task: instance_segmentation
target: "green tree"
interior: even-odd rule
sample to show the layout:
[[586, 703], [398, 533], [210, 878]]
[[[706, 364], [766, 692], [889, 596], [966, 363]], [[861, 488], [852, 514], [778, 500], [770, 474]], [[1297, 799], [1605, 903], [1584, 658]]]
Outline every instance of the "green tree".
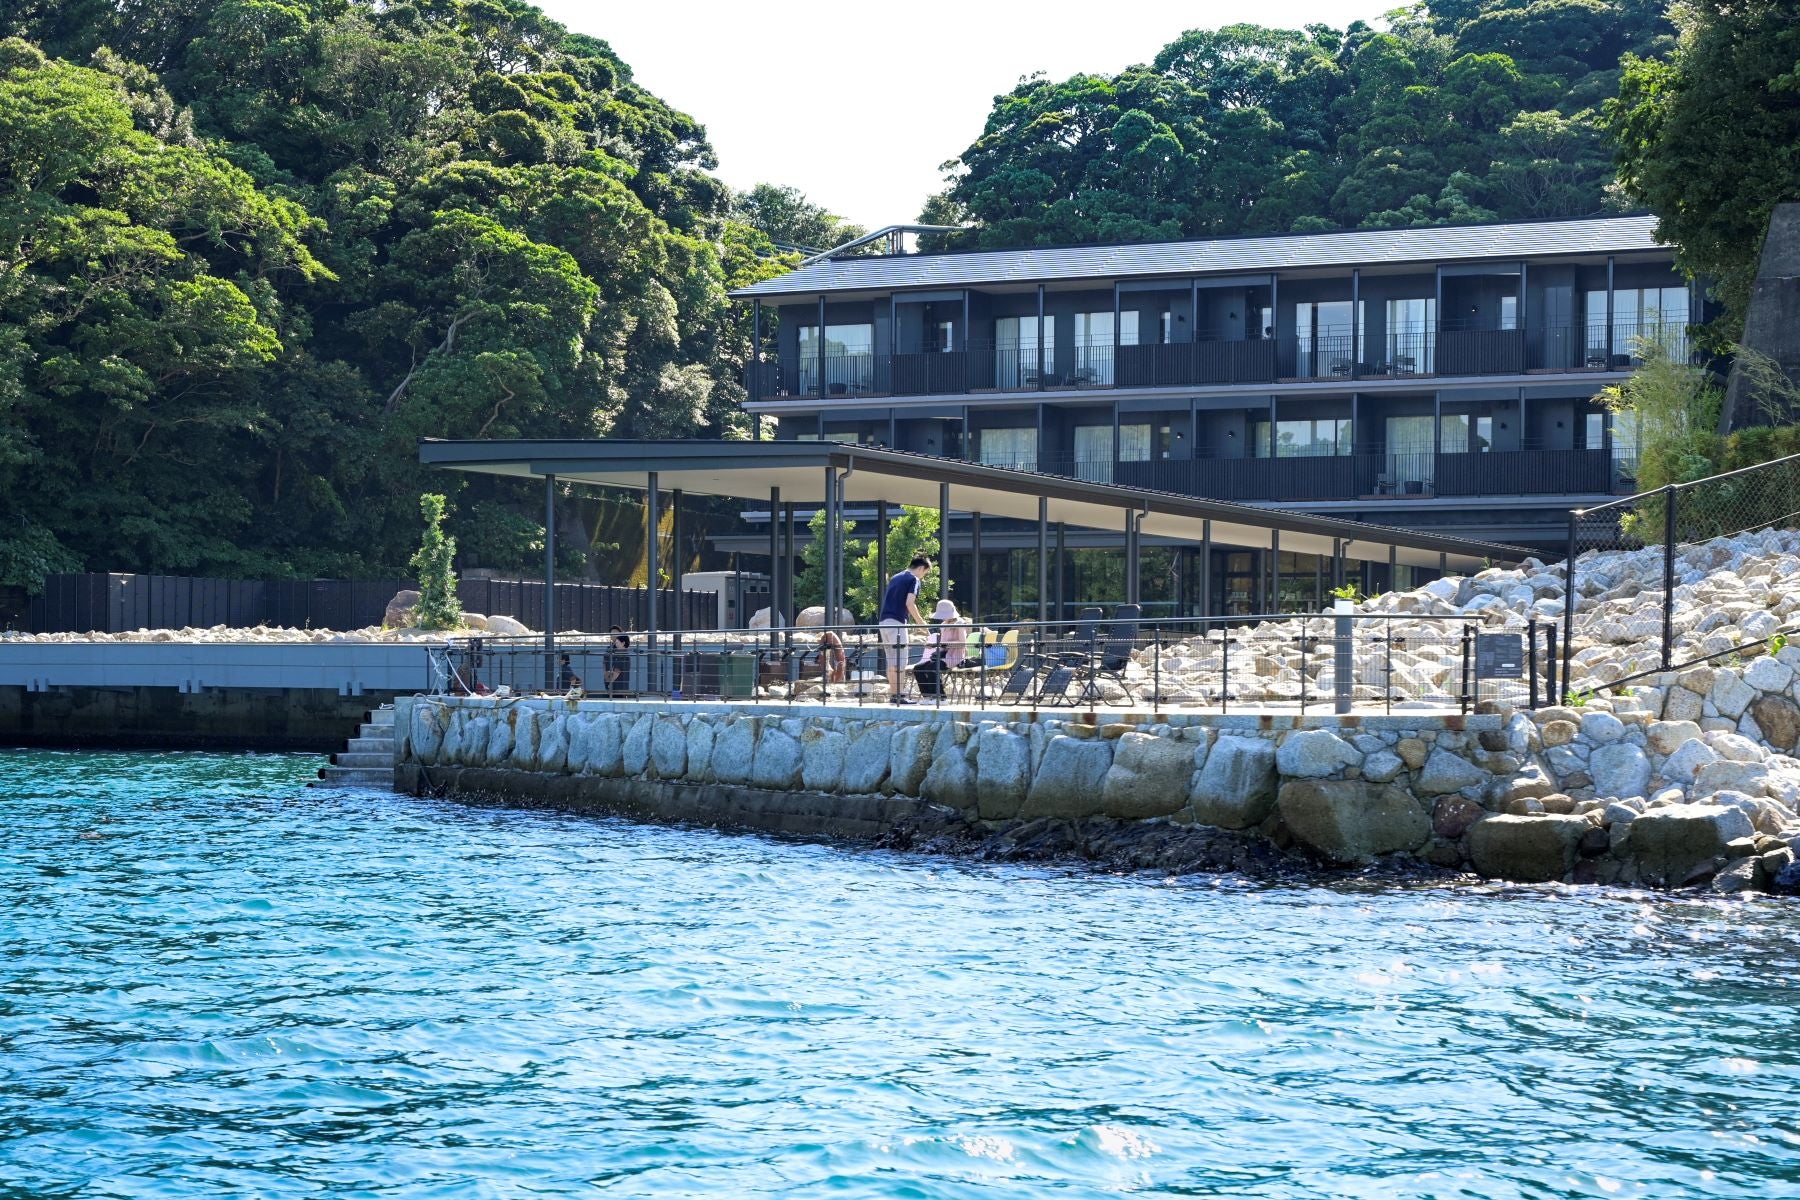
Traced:
[[[808, 523], [809, 539], [801, 550], [802, 567], [794, 579], [795, 602], [798, 609], [826, 605], [826, 537], [829, 523], [821, 506]], [[852, 537], [855, 528], [854, 521], [842, 520], [841, 527], [844, 563], [848, 564], [862, 553], [863, 544]], [[841, 597], [836, 606], [841, 610], [845, 605]], [[832, 615], [828, 611], [828, 623], [837, 623], [829, 619]]]
[[420, 545], [408, 563], [417, 575], [420, 596], [414, 611], [415, 624], [420, 628], [434, 630], [456, 629], [463, 623], [453, 563], [456, 551], [455, 539], [445, 536], [443, 527], [447, 500], [443, 495], [427, 493], [420, 497], [420, 507], [426, 524]]
[[1605, 104], [1605, 120], [1617, 143], [1619, 185], [1626, 196], [1658, 213], [1658, 237], [1677, 246], [1678, 262], [1693, 275], [1708, 277], [1727, 310], [1720, 337], [1734, 339], [1741, 330], [1765, 230], [1775, 203], [1800, 197], [1800, 20], [1788, 0], [1688, 0], [1670, 10], [1680, 27], [1680, 44], [1669, 59], [1628, 57], [1618, 98]]
[[[886, 555], [890, 573], [903, 569], [914, 557], [922, 554], [931, 558], [936, 567], [922, 582], [918, 596], [920, 611], [928, 611], [940, 596], [943, 571], [939, 549], [939, 512], [936, 508], [903, 506], [900, 515], [889, 522], [886, 538]], [[877, 615], [887, 581], [880, 573], [880, 547], [871, 539], [849, 563], [846, 573], [849, 608], [864, 619], [872, 619]]]
[[732, 214], [735, 220], [758, 231], [776, 244], [809, 252], [818, 252], [836, 247], [863, 235], [866, 230], [809, 201], [798, 188], [767, 183], [760, 183], [733, 198]]

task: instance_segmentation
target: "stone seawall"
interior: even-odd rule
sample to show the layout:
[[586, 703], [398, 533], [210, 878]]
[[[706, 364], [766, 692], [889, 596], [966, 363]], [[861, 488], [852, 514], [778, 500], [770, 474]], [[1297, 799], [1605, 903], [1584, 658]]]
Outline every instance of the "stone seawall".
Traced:
[[[1097, 829], [1141, 826], [1258, 844], [1334, 867], [1359, 867], [1389, 858], [1519, 881], [1625, 882], [1674, 887], [1719, 877], [1751, 889], [1771, 881], [1792, 858], [1784, 836], [1792, 809], [1765, 795], [1701, 804], [1669, 778], [1708, 772], [1723, 782], [1785, 789], [1787, 766], [1750, 751], [1692, 723], [1652, 720], [1647, 712], [1552, 709], [1535, 714], [1331, 716], [1110, 713], [1102, 715], [802, 706], [767, 708], [715, 704], [419, 697], [400, 700], [397, 723], [403, 785], [659, 819], [818, 835], [904, 841], [908, 826], [1079, 852]], [[1649, 798], [1595, 795], [1602, 786], [1649, 794], [1653, 783], [1665, 786]]]

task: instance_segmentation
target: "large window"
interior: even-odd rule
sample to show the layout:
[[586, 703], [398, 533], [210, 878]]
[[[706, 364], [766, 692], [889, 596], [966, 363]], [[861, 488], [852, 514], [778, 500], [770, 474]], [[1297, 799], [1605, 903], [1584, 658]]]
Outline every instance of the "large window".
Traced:
[[1029, 471], [1037, 471], [1037, 431], [1033, 428], [982, 429], [979, 433], [979, 455], [981, 463]]
[[[1616, 359], [1623, 356], [1640, 360], [1645, 346], [1650, 343], [1678, 362], [1688, 358], [1687, 326], [1691, 318], [1687, 287], [1676, 287], [1616, 289], [1613, 294], [1612, 352]], [[1592, 290], [1586, 296], [1587, 359], [1589, 366], [1605, 363], [1607, 294], [1604, 290]]]
[[1283, 419], [1276, 422], [1273, 451], [1275, 457], [1305, 457], [1328, 456], [1352, 453], [1352, 421], [1347, 417], [1335, 418]]
[[819, 326], [801, 326], [797, 329], [801, 393], [842, 395], [871, 391], [873, 378], [873, 326], [869, 324], [826, 325], [824, 344], [824, 388], [820, 389]]
[[[1113, 312], [1107, 311], [1074, 314], [1075, 360], [1069, 383], [1076, 385], [1110, 385], [1114, 379], [1113, 348]], [[1137, 346], [1139, 331], [1139, 313], [1133, 309], [1119, 313], [1119, 345]]]
[[1385, 425], [1386, 450], [1382, 476], [1377, 483], [1393, 493], [1426, 492], [1431, 490], [1434, 478], [1433, 428], [1434, 418], [1430, 415], [1387, 417]]
[[[996, 385], [1001, 388], [1038, 387], [1040, 382], [1040, 366], [1038, 362], [1038, 335], [1039, 319], [1035, 316], [997, 318], [995, 323], [996, 337]], [[1054, 374], [1055, 352], [1055, 318], [1045, 317], [1043, 324], [1043, 353], [1042, 374], [1046, 379]]]
[[1358, 301], [1353, 309], [1352, 301], [1327, 301], [1323, 302], [1301, 302], [1296, 305], [1296, 337], [1300, 375], [1306, 376], [1350, 376], [1354, 362], [1356, 333], [1366, 302]]
[[1075, 426], [1073, 442], [1075, 455], [1075, 474], [1077, 478], [1093, 482], [1111, 482], [1113, 478], [1113, 432], [1110, 425]]
[[1386, 327], [1385, 360], [1393, 374], [1433, 373], [1434, 369], [1436, 298], [1389, 299], [1385, 307]]

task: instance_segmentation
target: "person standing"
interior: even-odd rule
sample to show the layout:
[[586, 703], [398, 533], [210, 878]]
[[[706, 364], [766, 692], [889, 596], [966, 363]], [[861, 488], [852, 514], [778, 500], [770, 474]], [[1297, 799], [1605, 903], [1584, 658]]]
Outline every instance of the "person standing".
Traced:
[[878, 616], [878, 631], [885, 653], [887, 676], [890, 688], [890, 702], [896, 704], [910, 703], [902, 693], [908, 632], [910, 625], [924, 623], [917, 604], [917, 599], [923, 580], [933, 567], [928, 556], [920, 555], [913, 558], [908, 568], [894, 575], [886, 586]]

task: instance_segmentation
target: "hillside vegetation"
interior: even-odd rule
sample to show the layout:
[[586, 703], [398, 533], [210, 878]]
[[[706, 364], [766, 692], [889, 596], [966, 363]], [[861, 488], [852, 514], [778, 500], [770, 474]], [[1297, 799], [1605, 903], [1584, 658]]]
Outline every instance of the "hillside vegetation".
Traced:
[[1618, 94], [1622, 55], [1658, 57], [1671, 51], [1674, 31], [1657, 0], [1439, 0], [1395, 10], [1380, 29], [1365, 23], [1286, 30], [1244, 24], [1188, 32], [1143, 64], [1117, 74], [1028, 79], [996, 101], [981, 136], [948, 165], [952, 182], [925, 209], [929, 218], [971, 221], [976, 229], [951, 244], [1007, 246], [1230, 235], [1584, 215], [1606, 209], [1615, 172], [1601, 107]]
[[[0, 309], [0, 583], [32, 583], [44, 570], [82, 567], [253, 575], [389, 573], [404, 564], [419, 535], [419, 493], [460, 485], [416, 466], [417, 437], [720, 435], [733, 429], [747, 337], [724, 292], [780, 265], [757, 259], [768, 240], [735, 220], [700, 125], [646, 93], [604, 42], [570, 33], [519, 0], [128, 0], [27, 0], [0, 21]], [[483, 483], [464, 487], [451, 526], [468, 556], [486, 565], [528, 565], [541, 550], [540, 500]]]

